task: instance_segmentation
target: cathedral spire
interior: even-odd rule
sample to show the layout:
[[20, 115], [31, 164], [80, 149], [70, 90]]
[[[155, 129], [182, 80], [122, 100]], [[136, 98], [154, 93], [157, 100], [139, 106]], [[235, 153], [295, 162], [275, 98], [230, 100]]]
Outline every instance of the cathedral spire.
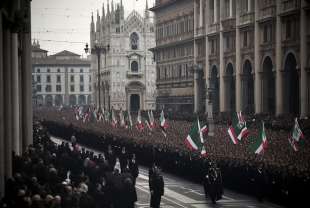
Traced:
[[107, 0], [107, 15], [111, 14], [110, 13], [110, 9], [109, 0]]
[[111, 7], [111, 12], [114, 13], [114, 4], [113, 0], [112, 0]]
[[106, 18], [105, 17], [105, 9], [104, 4], [103, 2], [102, 11], [102, 19]]
[[149, 19], [149, 15], [148, 4], [148, 0], [146, 0], [145, 14], [145, 18], [148, 19]]
[[92, 11], [91, 20], [91, 32], [94, 32], [95, 31], [94, 20], [93, 16], [93, 12]]
[[96, 27], [96, 31], [99, 32], [100, 30], [100, 19], [99, 12], [97, 9], [97, 14]]

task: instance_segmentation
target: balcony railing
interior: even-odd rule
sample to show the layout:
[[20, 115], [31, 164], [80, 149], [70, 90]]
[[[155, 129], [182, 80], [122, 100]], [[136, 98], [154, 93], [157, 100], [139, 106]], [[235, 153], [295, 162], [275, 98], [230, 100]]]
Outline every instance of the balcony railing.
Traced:
[[299, 9], [301, 4], [300, 5], [300, 0], [284, 0], [283, 2], [282, 0], [281, 7], [281, 13], [283, 13], [296, 10]]
[[210, 25], [209, 26], [209, 33], [215, 33], [219, 31], [220, 27], [219, 23], [215, 23]]
[[129, 71], [126, 72], [128, 78], [139, 78], [143, 77], [143, 72], [139, 71], [135, 72]]
[[224, 31], [231, 30], [235, 28], [236, 24], [236, 19], [234, 18], [226, 18], [228, 19], [223, 19], [222, 22], [222, 26]]
[[262, 20], [263, 19], [270, 18], [276, 15], [276, 5], [268, 5], [268, 6], [261, 8], [260, 12], [260, 16], [258, 17]]
[[195, 36], [197, 37], [206, 35], [205, 34], [205, 27], [200, 27], [196, 29], [196, 33]]
[[254, 13], [247, 13], [240, 15], [240, 25], [249, 24], [254, 22]]

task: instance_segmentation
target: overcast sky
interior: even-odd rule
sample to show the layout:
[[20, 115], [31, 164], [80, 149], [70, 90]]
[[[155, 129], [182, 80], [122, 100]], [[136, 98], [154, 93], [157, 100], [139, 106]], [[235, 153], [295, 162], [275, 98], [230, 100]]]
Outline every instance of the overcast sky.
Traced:
[[[63, 50], [68, 50], [84, 56], [85, 57], [84, 47], [86, 42], [89, 42], [90, 27], [91, 17], [91, 13], [94, 12], [94, 21], [96, 21], [96, 14], [98, 9], [101, 17], [103, 2], [105, 5], [105, 9], [107, 9], [107, 0], [36, 0], [32, 0], [31, 4], [32, 10], [32, 39], [38, 39], [42, 49], [48, 50], [50, 55]], [[125, 19], [130, 12], [134, 9], [143, 15], [145, 7], [146, 0], [123, 0], [123, 4], [125, 7]], [[153, 6], [155, 0], [148, 0], [149, 7]], [[120, 0], [113, 0], [114, 4], [120, 2]], [[109, 0], [111, 6], [112, 0]]]

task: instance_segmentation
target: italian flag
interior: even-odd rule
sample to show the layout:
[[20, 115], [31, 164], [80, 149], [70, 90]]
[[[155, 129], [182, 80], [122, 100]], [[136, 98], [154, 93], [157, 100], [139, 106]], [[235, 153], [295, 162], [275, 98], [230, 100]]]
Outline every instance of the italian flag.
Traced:
[[155, 128], [155, 125], [154, 118], [152, 110], [150, 110], [149, 112], [148, 110], [149, 124], [151, 129]]
[[164, 116], [164, 112], [162, 109], [160, 116], [160, 125], [162, 132], [165, 138], [166, 137], [167, 137], [166, 129], [168, 128], [168, 124], [167, 121]]
[[125, 123], [124, 114], [121, 108], [119, 115], [120, 119], [120, 126], [123, 127], [125, 126]]
[[295, 152], [299, 151], [298, 150], [297, 142], [293, 139], [289, 137], [288, 139], [289, 143]]
[[248, 137], [246, 136], [250, 133], [249, 132], [246, 126], [246, 123], [243, 117], [241, 112], [237, 113], [235, 111], [232, 116], [232, 122], [228, 129], [228, 133], [233, 143], [236, 144], [238, 143], [238, 140], [240, 140], [243, 138]]
[[144, 127], [142, 121], [141, 116], [141, 112], [139, 109], [138, 113], [137, 120], [136, 128], [140, 131], [143, 130]]
[[185, 143], [188, 148], [193, 151], [200, 151], [200, 154], [204, 156], [207, 154], [204, 145], [204, 143], [201, 129], [199, 119], [196, 119], [198, 120], [194, 123], [193, 124], [189, 133], [185, 140]]
[[262, 126], [259, 133], [259, 137], [255, 139], [255, 140], [251, 147], [252, 151], [256, 153], [254, 154], [260, 154], [264, 153], [265, 149], [266, 150], [268, 142], [267, 144], [267, 141], [266, 134], [264, 126], [264, 124], [262, 121]]
[[294, 141], [299, 142], [299, 140], [304, 138], [304, 136], [299, 125], [297, 118], [295, 118], [295, 123], [292, 133], [291, 139], [296, 140]]
[[113, 108], [111, 111], [111, 118], [112, 126], [115, 127], [116, 127], [117, 123], [117, 121], [114, 110]]

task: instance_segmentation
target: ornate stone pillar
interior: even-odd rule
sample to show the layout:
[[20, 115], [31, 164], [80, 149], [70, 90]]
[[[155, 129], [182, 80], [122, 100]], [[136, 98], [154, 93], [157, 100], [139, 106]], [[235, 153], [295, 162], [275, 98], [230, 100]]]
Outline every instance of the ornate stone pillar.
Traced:
[[[4, 171], [5, 167], [4, 152], [5, 147], [4, 146], [4, 138], [5, 140], [4, 133], [4, 99], [1, 99], [0, 102], [0, 197], [3, 197], [4, 193]], [[0, 15], [0, 98], [4, 98], [4, 93], [3, 95], [4, 89], [4, 84], [3, 86], [4, 81], [3, 72], [4, 69], [3, 64], [3, 30], [2, 15]]]
[[261, 78], [260, 69], [262, 66], [260, 59], [260, 50], [259, 52], [260, 46], [260, 32], [258, 20], [259, 20], [259, 4], [260, 0], [255, 0], [255, 13], [254, 32], [254, 61], [255, 79], [254, 77], [255, 85], [255, 94], [254, 98], [255, 104], [255, 113], [257, 114], [262, 113], [262, 105], [263, 107], [262, 98], [262, 85]]
[[283, 96], [283, 75], [282, 70], [283, 72], [282, 61], [282, 54], [281, 39], [282, 35], [281, 26], [281, 17], [278, 15], [280, 11], [281, 7], [281, 1], [276, 1], [276, 14], [277, 12], [276, 19], [276, 49], [275, 53], [276, 59], [276, 115], [280, 115], [284, 113]]
[[3, 79], [4, 87], [4, 118], [5, 122], [4, 131], [4, 155], [5, 177], [8, 177], [7, 178], [12, 176], [12, 103], [11, 76], [11, 33], [9, 29], [5, 28], [3, 32], [3, 51], [7, 52], [3, 54], [4, 64], [3, 69], [4, 67], [4, 81]]
[[238, 2], [240, 1], [236, 1], [236, 45], [235, 43], [236, 49], [236, 109], [232, 109], [232, 111], [237, 111], [237, 112], [241, 111], [242, 107], [242, 97], [241, 80], [242, 71], [241, 62], [241, 52], [240, 35], [240, 31], [238, 25], [239, 25], [240, 17], [239, 10], [240, 12], [239, 6], [240, 6]]
[[301, 73], [300, 80], [300, 116], [303, 117], [309, 116], [309, 110], [310, 103], [308, 103], [309, 98], [307, 92], [307, 83], [309, 82], [306, 70], [307, 64], [307, 39], [306, 35], [307, 35], [306, 31], [307, 27], [306, 22], [307, 21], [306, 16], [306, 12], [304, 8], [306, 4], [305, 0], [301, 0], [300, 25], [300, 67]]

